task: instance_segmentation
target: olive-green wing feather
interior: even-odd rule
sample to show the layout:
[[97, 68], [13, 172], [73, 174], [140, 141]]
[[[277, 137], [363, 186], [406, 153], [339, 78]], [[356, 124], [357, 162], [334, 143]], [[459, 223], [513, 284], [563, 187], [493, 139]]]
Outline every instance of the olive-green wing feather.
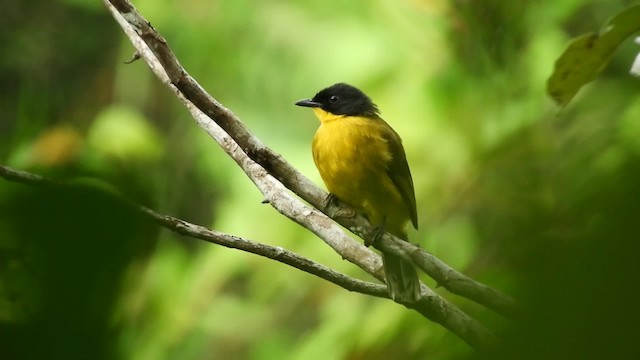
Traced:
[[417, 230], [418, 226], [416, 204], [414, 188], [412, 178], [400, 136], [390, 127], [387, 124], [388, 130], [383, 136], [387, 142], [392, 158], [387, 166], [387, 173], [401, 194], [402, 198], [408, 206], [412, 224]]

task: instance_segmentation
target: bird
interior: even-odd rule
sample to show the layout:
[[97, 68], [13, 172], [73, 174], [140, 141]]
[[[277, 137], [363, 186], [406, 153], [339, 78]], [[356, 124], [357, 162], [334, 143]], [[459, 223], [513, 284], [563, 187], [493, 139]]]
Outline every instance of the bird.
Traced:
[[[311, 108], [320, 122], [312, 141], [312, 153], [314, 162], [330, 194], [328, 198], [334, 198], [364, 215], [370, 223], [376, 227], [378, 236], [387, 231], [403, 240], [408, 241], [406, 226], [409, 221], [417, 230], [418, 222], [415, 195], [413, 181], [400, 136], [383, 120], [376, 104], [360, 89], [345, 83], [337, 83], [317, 92], [313, 98], [297, 101], [294, 105]], [[411, 262], [393, 254], [382, 252], [383, 263], [388, 291], [391, 298], [399, 302], [414, 303], [420, 299], [420, 282], [415, 267]]]

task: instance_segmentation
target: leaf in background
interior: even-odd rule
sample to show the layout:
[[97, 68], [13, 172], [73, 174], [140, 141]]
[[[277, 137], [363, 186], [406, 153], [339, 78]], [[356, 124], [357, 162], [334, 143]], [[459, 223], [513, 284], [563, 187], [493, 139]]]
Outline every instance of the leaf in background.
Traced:
[[547, 92], [560, 106], [564, 107], [569, 103], [581, 87], [593, 80], [607, 64], [616, 48], [629, 36], [640, 29], [640, 6], [634, 6], [619, 13], [612, 18], [599, 33], [590, 33], [581, 35], [570, 42], [567, 48], [556, 62], [554, 71], [547, 83]]

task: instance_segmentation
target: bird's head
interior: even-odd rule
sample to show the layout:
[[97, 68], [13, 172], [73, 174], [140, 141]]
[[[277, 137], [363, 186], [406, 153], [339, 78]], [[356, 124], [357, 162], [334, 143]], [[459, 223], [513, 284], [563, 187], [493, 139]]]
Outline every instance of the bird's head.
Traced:
[[374, 117], [378, 115], [378, 108], [367, 95], [357, 88], [351, 85], [344, 83], [337, 83], [320, 91], [311, 99], [304, 99], [295, 103], [295, 105], [317, 109], [321, 109], [331, 114], [339, 116], [353, 116]]

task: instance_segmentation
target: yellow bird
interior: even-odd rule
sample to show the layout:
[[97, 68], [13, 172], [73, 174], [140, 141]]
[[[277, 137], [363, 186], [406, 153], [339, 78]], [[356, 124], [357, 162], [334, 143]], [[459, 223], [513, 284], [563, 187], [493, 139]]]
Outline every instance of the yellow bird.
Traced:
[[[298, 101], [295, 105], [312, 108], [320, 123], [313, 139], [312, 148], [314, 162], [329, 192], [339, 200], [347, 204], [366, 216], [372, 224], [407, 241], [406, 225], [409, 220], [417, 230], [417, 218], [416, 203], [412, 178], [400, 137], [379, 115], [378, 107], [360, 90], [348, 84], [338, 83], [320, 91], [313, 98]], [[391, 254], [382, 254], [388, 289], [391, 297], [402, 302], [415, 302], [420, 297], [420, 282], [413, 264]]]

